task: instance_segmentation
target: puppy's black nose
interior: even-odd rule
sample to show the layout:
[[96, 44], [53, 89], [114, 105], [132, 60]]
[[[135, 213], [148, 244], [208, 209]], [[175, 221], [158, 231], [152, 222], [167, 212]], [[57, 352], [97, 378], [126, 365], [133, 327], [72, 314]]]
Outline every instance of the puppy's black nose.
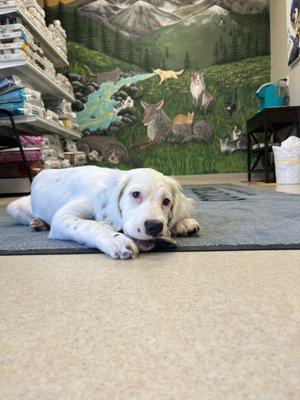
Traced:
[[161, 221], [157, 220], [146, 220], [145, 223], [145, 230], [148, 235], [155, 236], [159, 235], [162, 232], [163, 228], [163, 224]]

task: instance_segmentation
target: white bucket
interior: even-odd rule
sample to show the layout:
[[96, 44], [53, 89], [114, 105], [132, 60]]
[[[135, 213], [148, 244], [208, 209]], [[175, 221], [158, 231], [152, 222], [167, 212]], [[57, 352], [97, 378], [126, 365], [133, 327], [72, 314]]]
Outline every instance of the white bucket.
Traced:
[[300, 146], [298, 145], [294, 147], [286, 147], [280, 146], [282, 147], [273, 146], [274, 160], [275, 160], [276, 180], [277, 184], [300, 184]]

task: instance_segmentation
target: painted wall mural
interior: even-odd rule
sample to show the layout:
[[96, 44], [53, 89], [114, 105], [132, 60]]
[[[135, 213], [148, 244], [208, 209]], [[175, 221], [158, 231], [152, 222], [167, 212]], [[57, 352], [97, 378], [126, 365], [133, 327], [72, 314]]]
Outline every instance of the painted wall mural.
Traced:
[[246, 170], [245, 153], [246, 146], [245, 121], [259, 108], [254, 93], [260, 85], [270, 80], [269, 43], [269, 17], [267, 0], [71, 0], [48, 0], [41, 2], [45, 9], [48, 23], [59, 18], [67, 33], [70, 67], [64, 71], [72, 83], [76, 98], [73, 105], [84, 136], [81, 143], [90, 149], [105, 148], [102, 164], [113, 164], [121, 167], [152, 167], [168, 174], [186, 174], [240, 172]]

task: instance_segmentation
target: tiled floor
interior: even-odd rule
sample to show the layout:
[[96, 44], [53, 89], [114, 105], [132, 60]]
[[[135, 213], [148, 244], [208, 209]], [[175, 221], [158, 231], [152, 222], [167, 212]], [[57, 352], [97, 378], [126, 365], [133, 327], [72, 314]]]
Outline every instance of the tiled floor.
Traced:
[[[99, 400], [240, 400], [287, 400], [300, 398], [299, 380], [300, 372], [299, 354], [300, 252], [295, 251], [227, 252], [149, 254], [132, 261], [113, 261], [102, 255], [34, 256], [0, 257], [0, 399], [45, 400], [76, 399]], [[248, 185], [243, 176], [215, 176], [178, 178], [182, 183], [195, 184], [230, 183]], [[270, 189], [300, 193], [300, 185], [282, 188], [267, 184]], [[265, 184], [251, 184], [265, 189]], [[0, 198], [1, 204], [8, 201]]]

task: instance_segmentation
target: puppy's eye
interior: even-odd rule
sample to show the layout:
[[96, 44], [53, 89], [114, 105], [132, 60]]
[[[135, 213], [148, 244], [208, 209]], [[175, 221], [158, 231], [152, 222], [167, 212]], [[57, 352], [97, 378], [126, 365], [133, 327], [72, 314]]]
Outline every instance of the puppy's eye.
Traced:
[[139, 191], [135, 191], [132, 193], [132, 197], [136, 199], [140, 198], [141, 197], [141, 193]]
[[170, 204], [171, 200], [167, 198], [164, 198], [163, 202], [162, 202], [164, 206], [168, 206]]

